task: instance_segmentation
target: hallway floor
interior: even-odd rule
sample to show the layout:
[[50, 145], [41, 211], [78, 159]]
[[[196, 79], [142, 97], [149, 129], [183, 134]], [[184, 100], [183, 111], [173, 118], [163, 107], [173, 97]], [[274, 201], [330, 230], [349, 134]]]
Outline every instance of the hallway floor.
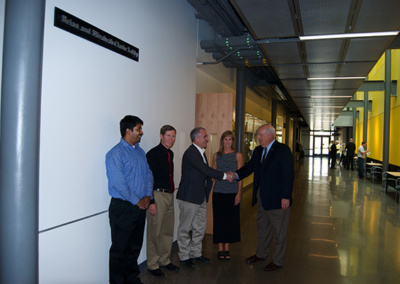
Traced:
[[[144, 268], [140, 276], [143, 283], [281, 283], [294, 283], [299, 284], [312, 283], [337, 284], [400, 283], [400, 204], [394, 201], [394, 191], [389, 190], [388, 195], [382, 189], [381, 181], [372, 182], [370, 178], [358, 179], [356, 171], [348, 171], [340, 167], [329, 169], [327, 158], [318, 158], [306, 157], [296, 164], [296, 174], [288, 237], [288, 250], [284, 267], [272, 272], [265, 272], [261, 269], [269, 263], [270, 259], [250, 265], [246, 264], [244, 259], [255, 253], [256, 241], [256, 206], [251, 207], [251, 198], [252, 190], [247, 190], [243, 195], [241, 215], [241, 242], [232, 244], [230, 249], [232, 258], [230, 261], [217, 259], [217, 246], [212, 241], [212, 236], [206, 235], [203, 244], [203, 255], [212, 259], [210, 264], [197, 263], [195, 268], [181, 267], [180, 271], [176, 273], [164, 270], [165, 278], [161, 279], [154, 277]], [[173, 263], [180, 265], [175, 244], [172, 253]]]

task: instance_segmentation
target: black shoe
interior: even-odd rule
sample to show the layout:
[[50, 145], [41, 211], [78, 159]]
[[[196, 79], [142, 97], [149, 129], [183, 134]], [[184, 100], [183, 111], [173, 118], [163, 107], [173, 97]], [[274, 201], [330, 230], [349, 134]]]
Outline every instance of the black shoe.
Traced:
[[194, 268], [195, 266], [195, 265], [191, 259], [186, 259], [188, 260], [180, 261], [182, 265], [186, 266], [187, 267]]
[[192, 260], [196, 260], [200, 261], [204, 263], [210, 263], [210, 259], [208, 258], [202, 257], [204, 256], [200, 256], [196, 258], [192, 258]]
[[178, 271], [179, 269], [179, 267], [171, 263], [167, 264], [169, 265], [163, 266], [161, 267], [164, 268], [165, 268], [171, 271]]
[[262, 269], [265, 271], [274, 271], [282, 267], [276, 265], [276, 264], [272, 262], [270, 263]]
[[160, 269], [159, 268], [152, 270], [148, 269], [149, 272], [153, 275], [157, 277], [160, 277], [161, 278], [165, 276], [164, 272]]
[[266, 259], [260, 258], [255, 254], [245, 259], [245, 262], [248, 264], [254, 263], [259, 261], [263, 261]]

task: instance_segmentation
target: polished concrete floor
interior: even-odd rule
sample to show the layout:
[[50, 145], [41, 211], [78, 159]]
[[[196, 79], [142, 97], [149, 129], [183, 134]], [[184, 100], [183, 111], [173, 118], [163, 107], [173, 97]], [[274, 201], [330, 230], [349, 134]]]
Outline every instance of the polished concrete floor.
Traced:
[[[241, 242], [231, 245], [231, 261], [222, 261], [217, 259], [217, 245], [212, 243], [212, 236], [206, 235], [203, 244], [203, 255], [212, 259], [210, 264], [197, 263], [195, 268], [181, 267], [180, 272], [165, 271], [165, 276], [162, 280], [153, 276], [145, 269], [141, 272], [141, 278], [144, 283], [294, 283], [360, 284], [377, 283], [400, 283], [400, 206], [394, 199], [394, 191], [389, 189], [388, 194], [382, 191], [382, 185], [380, 181], [373, 182], [369, 179], [358, 179], [356, 171], [348, 171], [340, 167], [329, 169], [327, 158], [316, 158], [306, 157], [296, 164], [296, 175], [293, 196], [294, 201], [291, 211], [288, 240], [288, 250], [284, 267], [272, 272], [264, 272], [262, 269], [271, 259], [250, 265], [245, 264], [245, 258], [255, 253], [256, 241], [256, 207], [251, 207], [251, 190], [244, 191], [241, 214]], [[180, 265], [175, 244], [172, 253], [173, 263]]]

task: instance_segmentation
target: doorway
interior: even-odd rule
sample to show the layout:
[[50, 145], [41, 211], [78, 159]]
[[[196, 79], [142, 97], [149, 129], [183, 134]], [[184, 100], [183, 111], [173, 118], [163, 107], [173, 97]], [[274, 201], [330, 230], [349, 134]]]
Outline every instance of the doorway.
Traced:
[[316, 156], [327, 156], [329, 155], [329, 151], [328, 147], [330, 142], [330, 137], [328, 136], [314, 136], [314, 142], [313, 155]]

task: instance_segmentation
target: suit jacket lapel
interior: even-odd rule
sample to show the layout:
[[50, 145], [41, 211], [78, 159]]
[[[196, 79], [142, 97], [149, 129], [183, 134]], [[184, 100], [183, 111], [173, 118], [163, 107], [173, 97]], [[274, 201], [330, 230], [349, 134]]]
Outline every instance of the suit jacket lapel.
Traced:
[[276, 146], [278, 142], [276, 141], [275, 141], [268, 152], [268, 153], [263, 164], [263, 167], [268, 163], [271, 158], [271, 156], [273, 156], [275, 151], [274, 151]]
[[201, 154], [199, 150], [198, 151], [197, 147], [192, 144], [191, 147], [193, 148], [193, 152], [194, 150], [197, 156], [198, 155], [201, 159], [203, 162], [204, 164], [203, 156], [205, 160], [207, 165], [208, 165], [208, 161], [206, 157], [205, 152], [203, 153], [205, 154]]
[[208, 161], [206, 156], [204, 151], [203, 155], [207, 165], [208, 165]]

